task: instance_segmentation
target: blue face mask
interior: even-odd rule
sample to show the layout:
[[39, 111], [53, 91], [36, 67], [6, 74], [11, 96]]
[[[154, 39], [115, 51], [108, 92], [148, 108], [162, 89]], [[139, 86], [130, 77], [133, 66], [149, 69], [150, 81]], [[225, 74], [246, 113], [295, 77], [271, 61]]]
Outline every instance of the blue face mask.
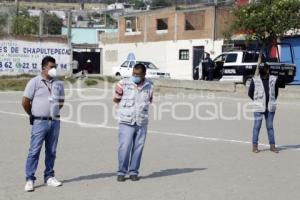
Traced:
[[141, 81], [142, 80], [141, 77], [137, 76], [131, 76], [131, 80], [136, 84], [139, 84]]

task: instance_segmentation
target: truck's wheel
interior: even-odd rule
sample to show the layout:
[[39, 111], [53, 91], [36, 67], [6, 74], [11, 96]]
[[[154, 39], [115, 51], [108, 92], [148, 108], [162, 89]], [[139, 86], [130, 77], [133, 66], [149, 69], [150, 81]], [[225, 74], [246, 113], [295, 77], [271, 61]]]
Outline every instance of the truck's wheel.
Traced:
[[252, 76], [248, 76], [244, 78], [244, 85], [248, 88], [249, 88], [252, 80]]

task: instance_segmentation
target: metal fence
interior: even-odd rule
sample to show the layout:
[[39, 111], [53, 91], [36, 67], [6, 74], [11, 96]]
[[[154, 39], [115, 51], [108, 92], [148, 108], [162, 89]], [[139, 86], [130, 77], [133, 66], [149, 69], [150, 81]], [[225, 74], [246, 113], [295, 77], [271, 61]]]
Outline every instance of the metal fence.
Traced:
[[17, 8], [14, 4], [7, 2], [3, 2], [1, 3], [0, 4], [0, 34], [11, 34], [13, 31], [13, 26], [14, 20], [17, 14]]
[[61, 26], [65, 25], [63, 19], [66, 19], [66, 12], [62, 11], [55, 11], [37, 10], [25, 7], [20, 7], [18, 3], [14, 1], [4, 1], [0, 3], [0, 35], [61, 35]]

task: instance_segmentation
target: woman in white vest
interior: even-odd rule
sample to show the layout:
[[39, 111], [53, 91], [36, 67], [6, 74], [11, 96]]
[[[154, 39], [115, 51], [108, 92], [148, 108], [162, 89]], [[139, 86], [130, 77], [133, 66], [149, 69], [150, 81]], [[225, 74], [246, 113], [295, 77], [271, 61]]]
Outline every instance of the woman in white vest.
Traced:
[[275, 141], [273, 123], [274, 118], [276, 109], [276, 102], [278, 95], [278, 84], [277, 77], [269, 74], [269, 66], [262, 64], [259, 69], [260, 76], [254, 76], [249, 88], [248, 95], [253, 101], [254, 111], [254, 123], [252, 143], [254, 148], [252, 149], [255, 154], [259, 152], [258, 148], [258, 144], [259, 134], [263, 118], [263, 116], [265, 117], [268, 136], [271, 151], [277, 153], [279, 152], [275, 145]]
[[129, 178], [133, 181], [139, 181], [139, 176], [138, 178], [140, 164], [146, 136], [148, 123], [148, 116], [149, 106], [152, 101], [153, 93], [153, 85], [151, 81], [145, 78], [146, 72], [146, 67], [142, 64], [136, 64], [133, 69], [132, 77], [123, 79], [117, 84], [115, 92], [114, 101], [119, 107], [118, 113], [119, 123], [119, 138], [118, 161], [119, 165], [117, 175], [117, 181], [122, 182], [126, 180], [125, 176], [129, 173]]

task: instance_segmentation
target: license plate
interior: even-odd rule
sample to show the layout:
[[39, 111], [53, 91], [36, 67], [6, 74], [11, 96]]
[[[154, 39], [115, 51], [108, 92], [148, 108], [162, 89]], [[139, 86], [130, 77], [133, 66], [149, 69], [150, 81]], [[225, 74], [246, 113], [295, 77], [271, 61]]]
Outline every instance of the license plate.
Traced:
[[224, 72], [226, 74], [236, 74], [236, 69], [225, 69]]

